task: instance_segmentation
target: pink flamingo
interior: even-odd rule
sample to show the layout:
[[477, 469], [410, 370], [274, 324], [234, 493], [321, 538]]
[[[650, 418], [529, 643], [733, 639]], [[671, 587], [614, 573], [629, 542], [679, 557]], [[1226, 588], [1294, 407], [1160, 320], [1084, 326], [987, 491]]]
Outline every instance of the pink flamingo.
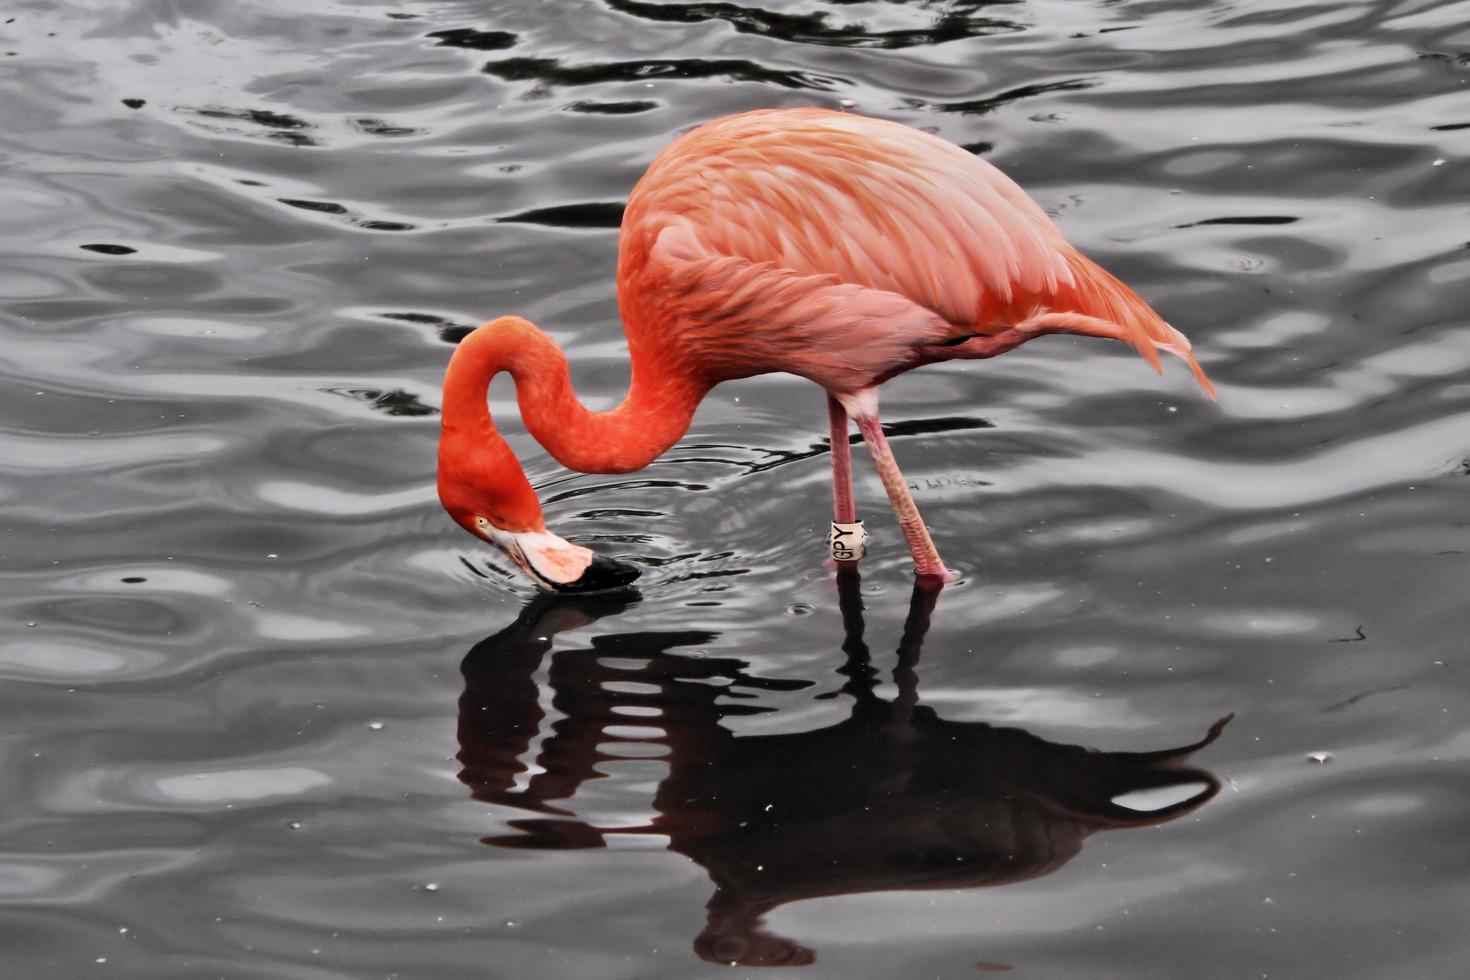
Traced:
[[855, 521], [848, 428], [851, 417], [867, 443], [921, 578], [951, 580], [886, 442], [878, 417], [878, 386], [914, 367], [952, 359], [994, 357], [1044, 333], [1066, 333], [1126, 340], [1158, 371], [1160, 349], [1183, 358], [1207, 394], [1215, 394], [1183, 335], [1161, 319], [1138, 295], [1071, 246], [1040, 207], [999, 170], [951, 143], [897, 123], [819, 109], [753, 111], [713, 121], [680, 137], [657, 156], [630, 195], [620, 228], [617, 290], [632, 366], [631, 389], [619, 406], [602, 414], [585, 409], [573, 392], [564, 352], [546, 334], [521, 317], [502, 317], [477, 328], [460, 343], [446, 370], [438, 476], [440, 500], [456, 523], [502, 550], [540, 586], [560, 592], [606, 588], [636, 578], [636, 571], [548, 532], [537, 496], [488, 412], [487, 385], [502, 370], [513, 377], [525, 425], [562, 465], [585, 472], [620, 473], [641, 469], [684, 435], [702, 398], [719, 382], [771, 372], [787, 372], [810, 379], [827, 390], [836, 522]]

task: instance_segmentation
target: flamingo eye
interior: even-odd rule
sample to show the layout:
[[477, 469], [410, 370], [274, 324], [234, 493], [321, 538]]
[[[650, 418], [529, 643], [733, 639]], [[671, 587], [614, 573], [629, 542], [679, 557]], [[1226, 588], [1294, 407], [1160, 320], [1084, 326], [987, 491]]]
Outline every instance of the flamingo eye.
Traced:
[[475, 521], [477, 527], [484, 529], [490, 526], [488, 519], [483, 516], [476, 516]]

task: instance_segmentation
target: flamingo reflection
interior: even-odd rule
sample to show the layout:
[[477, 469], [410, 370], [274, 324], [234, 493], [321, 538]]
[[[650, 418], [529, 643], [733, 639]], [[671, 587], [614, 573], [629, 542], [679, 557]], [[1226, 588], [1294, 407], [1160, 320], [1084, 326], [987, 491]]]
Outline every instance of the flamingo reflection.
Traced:
[[[459, 705], [460, 777], [478, 799], [540, 814], [508, 822], [514, 833], [485, 839], [491, 846], [556, 849], [601, 847], [612, 834], [659, 834], [707, 870], [716, 888], [694, 950], [707, 961], [755, 966], [810, 964], [813, 951], [762, 929], [762, 916], [782, 904], [815, 897], [900, 889], [953, 889], [1013, 883], [1054, 872], [1077, 854], [1087, 836], [1098, 830], [1159, 824], [1186, 814], [1211, 799], [1221, 786], [1213, 774], [1185, 765], [1186, 757], [1215, 741], [1229, 718], [1219, 720], [1199, 742], [1154, 752], [1101, 752], [1050, 742], [1019, 729], [945, 720], [919, 701], [915, 668], [938, 592], [915, 588], [898, 652], [893, 700], [879, 697], [864, 630], [858, 575], [846, 568], [838, 581], [844, 629], [846, 720], [808, 732], [736, 736], [721, 719], [773, 710], [749, 703], [758, 691], [803, 689], [808, 683], [755, 677], [740, 659], [692, 655], [716, 635], [697, 631], [608, 634], [592, 638], [589, 650], [563, 650], [549, 660], [549, 687], [558, 718], [547, 733], [535, 675], [558, 633], [616, 614], [638, 600], [636, 595], [534, 598], [512, 625], [473, 647], [461, 666], [467, 684]], [[654, 744], [669, 767], [653, 800], [658, 815], [644, 827], [600, 827], [578, 818], [568, 802], [605, 762], [628, 757], [630, 743]], [[1113, 802], [1123, 795], [1153, 789], [1172, 801], [1142, 812]], [[527, 751], [539, 736], [535, 773], [525, 779]]]

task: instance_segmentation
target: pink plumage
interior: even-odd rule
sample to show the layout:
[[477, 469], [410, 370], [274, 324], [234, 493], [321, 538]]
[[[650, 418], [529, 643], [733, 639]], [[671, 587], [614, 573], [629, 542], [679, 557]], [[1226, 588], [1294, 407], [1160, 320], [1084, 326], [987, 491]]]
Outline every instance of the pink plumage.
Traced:
[[[1138, 296], [1072, 247], [1041, 208], [999, 170], [947, 141], [897, 123], [817, 109], [753, 112], [718, 120], [678, 138], [654, 160], [630, 198], [620, 237], [619, 290], [625, 313], [637, 309], [664, 339], [695, 344], [699, 361], [725, 378], [778, 370], [801, 374], [834, 391], [860, 387], [922, 362], [972, 355], [960, 343], [942, 352], [931, 348], [974, 334], [990, 337], [1045, 316], [1031, 331], [1089, 333], [1129, 340], [1157, 367], [1156, 347], [1182, 356], [1209, 390], [1184, 337], [1160, 319]], [[755, 349], [726, 350], [736, 333], [755, 341]]]

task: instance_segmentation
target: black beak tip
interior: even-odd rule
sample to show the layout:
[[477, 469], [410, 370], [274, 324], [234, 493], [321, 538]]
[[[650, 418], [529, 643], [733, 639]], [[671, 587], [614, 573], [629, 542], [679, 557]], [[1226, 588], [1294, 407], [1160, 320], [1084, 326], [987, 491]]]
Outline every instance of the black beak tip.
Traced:
[[579, 578], [573, 582], [556, 585], [556, 592], [566, 594], [576, 594], [606, 591], [619, 588], [632, 582], [639, 577], [640, 571], [638, 567], [626, 562], [597, 555]]

